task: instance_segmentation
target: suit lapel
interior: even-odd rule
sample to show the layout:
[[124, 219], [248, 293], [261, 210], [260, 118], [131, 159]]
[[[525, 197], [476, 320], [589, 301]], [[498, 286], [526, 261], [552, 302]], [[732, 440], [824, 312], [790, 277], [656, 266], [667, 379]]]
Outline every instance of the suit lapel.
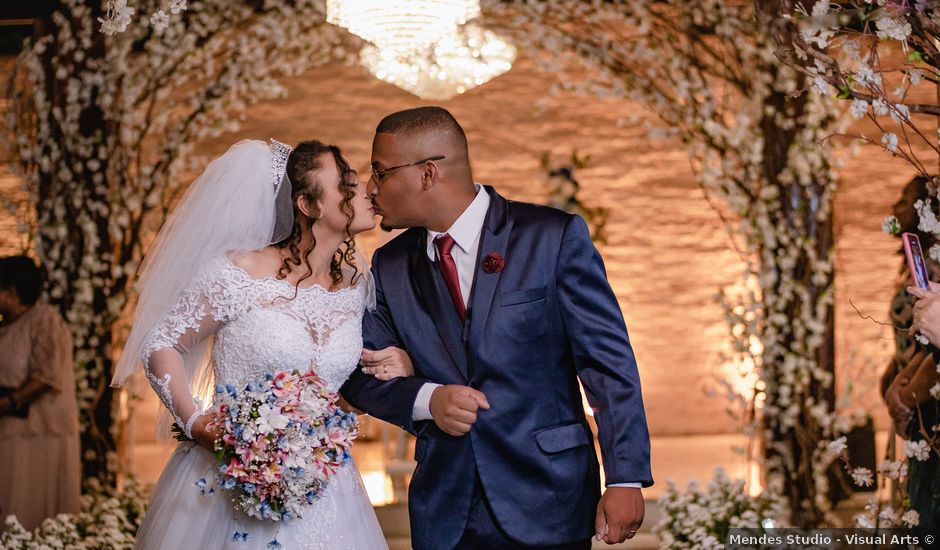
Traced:
[[470, 319], [470, 330], [469, 335], [471, 349], [478, 348], [491, 310], [493, 301], [502, 271], [488, 274], [482, 267], [483, 261], [488, 254], [495, 253], [505, 258], [513, 223], [509, 218], [508, 201], [498, 194], [489, 186], [485, 187], [491, 198], [490, 205], [482, 231], [471, 298]]
[[[466, 349], [461, 338], [462, 329], [459, 318], [449, 295], [444, 282], [437, 270], [437, 266], [431, 262], [426, 253], [426, 240], [422, 238], [411, 247], [412, 252], [410, 260], [411, 269], [419, 298], [424, 304], [431, 317], [448, 353], [457, 369], [466, 381], [468, 375]], [[424, 231], [419, 235], [426, 236]]]

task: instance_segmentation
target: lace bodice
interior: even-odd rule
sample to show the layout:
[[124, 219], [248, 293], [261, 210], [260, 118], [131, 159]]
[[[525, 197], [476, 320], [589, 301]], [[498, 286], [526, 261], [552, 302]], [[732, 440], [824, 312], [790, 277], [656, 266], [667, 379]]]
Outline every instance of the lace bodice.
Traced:
[[256, 279], [224, 257], [211, 262], [192, 282], [166, 316], [150, 333], [143, 354], [145, 372], [160, 399], [173, 415], [177, 424], [189, 434], [192, 422], [203, 410], [203, 404], [194, 398], [183, 359], [210, 336], [214, 336], [211, 347], [211, 362], [216, 383], [241, 386], [268, 373], [284, 370], [313, 368], [325, 381], [330, 390], [337, 392], [358, 363], [362, 347], [361, 323], [366, 293], [364, 284], [331, 292], [317, 285], [295, 290], [291, 283], [271, 277]]

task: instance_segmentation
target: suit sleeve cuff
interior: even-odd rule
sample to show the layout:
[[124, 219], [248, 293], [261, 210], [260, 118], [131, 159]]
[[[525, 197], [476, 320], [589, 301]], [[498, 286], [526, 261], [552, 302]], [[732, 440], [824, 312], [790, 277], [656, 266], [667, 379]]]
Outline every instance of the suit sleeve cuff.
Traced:
[[430, 399], [433, 391], [442, 384], [430, 383], [424, 384], [419, 390], [414, 402], [412, 414], [412, 421], [433, 420], [430, 410]]
[[[607, 484], [607, 488], [614, 487], [636, 488], [638, 489], [642, 488], [642, 483], [626, 482], [623, 483], [615, 483]], [[420, 398], [420, 393], [419, 396]]]

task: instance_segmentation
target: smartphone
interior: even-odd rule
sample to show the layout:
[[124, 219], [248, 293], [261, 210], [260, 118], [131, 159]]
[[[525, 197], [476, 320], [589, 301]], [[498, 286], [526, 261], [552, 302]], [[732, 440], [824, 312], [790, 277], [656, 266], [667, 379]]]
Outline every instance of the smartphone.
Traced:
[[912, 279], [914, 285], [925, 290], [930, 290], [929, 279], [919, 239], [915, 234], [906, 232], [902, 234], [902, 238], [905, 254]]

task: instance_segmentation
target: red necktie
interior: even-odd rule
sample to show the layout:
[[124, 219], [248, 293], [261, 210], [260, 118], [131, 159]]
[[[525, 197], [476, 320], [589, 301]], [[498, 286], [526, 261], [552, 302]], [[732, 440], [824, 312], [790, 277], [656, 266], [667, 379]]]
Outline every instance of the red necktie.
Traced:
[[462, 323], [466, 318], [466, 307], [463, 300], [455, 261], [451, 254], [451, 252], [455, 244], [454, 238], [447, 234], [442, 234], [435, 238], [434, 243], [438, 251], [440, 270], [454, 305]]

